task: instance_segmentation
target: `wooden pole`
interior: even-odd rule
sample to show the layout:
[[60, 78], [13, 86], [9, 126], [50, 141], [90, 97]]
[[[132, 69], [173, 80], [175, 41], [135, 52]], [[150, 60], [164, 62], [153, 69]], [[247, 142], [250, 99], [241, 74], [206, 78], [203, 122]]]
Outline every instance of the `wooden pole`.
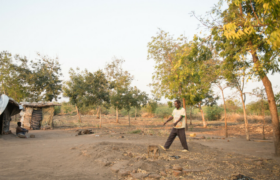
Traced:
[[130, 115], [128, 110], [128, 114], [129, 126], [130, 128]]
[[183, 106], [185, 110], [185, 131], [189, 130], [188, 129], [187, 118], [186, 107], [185, 98], [183, 98]]
[[119, 122], [118, 109], [118, 108], [117, 106], [116, 109], [116, 123], [120, 123]]
[[79, 119], [79, 123], [83, 122], [81, 120], [81, 118], [77, 105], [76, 107], [77, 115]]
[[101, 110], [101, 106], [100, 108], [100, 129], [102, 126], [102, 121]]

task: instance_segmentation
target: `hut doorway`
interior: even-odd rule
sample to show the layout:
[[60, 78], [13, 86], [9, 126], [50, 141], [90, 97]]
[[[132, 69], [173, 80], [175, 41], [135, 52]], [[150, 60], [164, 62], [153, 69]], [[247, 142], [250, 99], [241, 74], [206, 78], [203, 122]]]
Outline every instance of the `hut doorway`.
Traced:
[[34, 108], [32, 113], [31, 124], [31, 129], [36, 130], [40, 130], [41, 126], [41, 122], [43, 118], [42, 115], [42, 108]]

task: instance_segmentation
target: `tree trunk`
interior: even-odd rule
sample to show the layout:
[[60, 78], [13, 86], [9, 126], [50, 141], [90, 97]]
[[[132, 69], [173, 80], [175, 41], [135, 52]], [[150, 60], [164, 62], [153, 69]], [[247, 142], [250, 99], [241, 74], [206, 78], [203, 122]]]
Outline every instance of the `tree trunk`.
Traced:
[[207, 127], [207, 123], [205, 122], [204, 113], [201, 107], [201, 105], [199, 102], [199, 107], [201, 114], [203, 123], [203, 127], [206, 128]]
[[135, 106], [135, 119], [136, 121], [137, 112], [137, 108]]
[[222, 91], [222, 96], [224, 105], [224, 109], [225, 123], [225, 137], [227, 138], [228, 137], [227, 124], [227, 120], [226, 107], [224, 96], [223, 89], [219, 89]]
[[249, 141], [250, 141], [250, 137], [249, 132], [248, 123], [246, 111], [245, 104], [243, 97], [243, 95], [242, 91], [239, 91], [240, 93], [241, 98], [242, 102], [243, 109], [244, 119], [245, 126], [246, 140]]
[[130, 115], [128, 110], [128, 115], [129, 125], [130, 127]]
[[116, 107], [116, 123], [119, 123], [119, 118], [118, 111], [118, 107]]
[[100, 107], [97, 108], [97, 114], [96, 112], [97, 119], [100, 118], [99, 114], [100, 116]]
[[79, 119], [79, 123], [83, 122], [81, 120], [81, 118], [77, 105], [76, 107], [77, 115]]
[[101, 107], [99, 107], [100, 111], [99, 110], [100, 114], [100, 129], [102, 126], [102, 120], [101, 111]]
[[185, 98], [183, 98], [183, 106], [185, 110], [185, 131], [189, 130], [188, 129], [187, 119], [186, 108]]
[[[260, 75], [262, 81], [265, 88], [269, 105], [269, 109], [271, 114], [273, 129], [274, 142], [275, 150], [275, 154], [276, 156], [280, 156], [280, 133], [279, 118], [277, 110], [276, 102], [275, 101], [274, 94], [271, 83], [267, 76], [264, 74], [265, 75]], [[253, 54], [252, 52], [253, 61], [256, 66], [259, 67], [260, 63], [257, 56], [255, 52]]]
[[192, 125], [192, 111], [193, 107], [191, 105], [190, 110], [190, 125]]

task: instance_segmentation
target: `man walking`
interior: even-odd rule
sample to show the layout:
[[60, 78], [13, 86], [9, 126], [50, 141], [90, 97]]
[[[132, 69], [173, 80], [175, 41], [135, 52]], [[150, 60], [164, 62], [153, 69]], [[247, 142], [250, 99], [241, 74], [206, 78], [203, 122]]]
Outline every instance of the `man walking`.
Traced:
[[188, 148], [186, 140], [185, 129], [186, 120], [185, 117], [185, 109], [181, 107], [181, 103], [180, 100], [177, 100], [174, 102], [175, 108], [173, 111], [172, 116], [162, 125], [166, 125], [169, 121], [173, 120], [173, 126], [174, 126], [164, 146], [159, 146], [164, 150], [168, 150], [171, 145], [176, 137], [177, 136], [178, 136], [184, 149], [182, 152], [188, 152]]

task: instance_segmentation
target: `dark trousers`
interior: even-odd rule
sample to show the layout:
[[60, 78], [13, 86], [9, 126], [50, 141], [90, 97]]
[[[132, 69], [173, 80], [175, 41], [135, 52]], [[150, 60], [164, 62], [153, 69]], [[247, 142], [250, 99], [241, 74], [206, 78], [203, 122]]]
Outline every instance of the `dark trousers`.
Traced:
[[174, 128], [173, 128], [164, 146], [166, 149], [170, 149], [169, 148], [173, 142], [176, 137], [177, 136], [178, 136], [184, 149], [188, 150], [187, 141], [186, 142], [185, 128], [178, 129]]

